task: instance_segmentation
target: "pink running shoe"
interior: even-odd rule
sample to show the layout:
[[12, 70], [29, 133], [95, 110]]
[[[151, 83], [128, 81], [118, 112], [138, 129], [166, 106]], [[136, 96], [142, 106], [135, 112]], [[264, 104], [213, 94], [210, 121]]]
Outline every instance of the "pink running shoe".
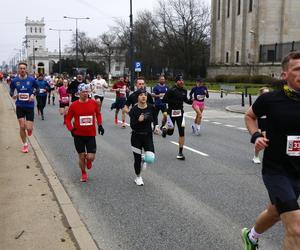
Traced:
[[27, 135], [30, 136], [32, 135], [32, 130], [27, 130]]
[[27, 145], [23, 145], [22, 149], [20, 150], [24, 153], [28, 153], [29, 151], [29, 146]]
[[86, 160], [86, 165], [87, 169], [91, 169], [92, 167], [92, 161], [91, 161], [87, 159]]

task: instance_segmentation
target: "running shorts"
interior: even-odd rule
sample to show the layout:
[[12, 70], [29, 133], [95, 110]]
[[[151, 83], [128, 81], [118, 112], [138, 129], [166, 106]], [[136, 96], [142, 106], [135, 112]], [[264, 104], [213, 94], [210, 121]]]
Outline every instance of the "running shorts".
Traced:
[[69, 105], [69, 103], [64, 103], [60, 102], [59, 104], [59, 108], [62, 108], [70, 106]]
[[94, 95], [94, 99], [97, 100], [95, 99], [100, 99], [101, 103], [103, 102], [104, 96]]
[[76, 150], [78, 154], [83, 153], [96, 153], [96, 149], [97, 149], [96, 145], [96, 141], [95, 136], [82, 136], [74, 135], [74, 142]]
[[126, 101], [126, 98], [117, 98], [115, 103], [116, 109], [123, 109], [125, 105]]
[[295, 179], [287, 176], [279, 175], [263, 175], [263, 180], [266, 187], [272, 204], [276, 206], [277, 209], [280, 214], [287, 212], [293, 211], [299, 209], [299, 205], [297, 201], [299, 197], [300, 193], [300, 179]]
[[195, 100], [193, 100], [192, 108], [193, 107], [199, 107], [200, 109], [204, 109], [205, 105], [204, 106], [204, 101], [202, 102]]
[[16, 107], [16, 114], [18, 119], [24, 118], [28, 121], [32, 121], [33, 123], [34, 119], [34, 108], [28, 108]]

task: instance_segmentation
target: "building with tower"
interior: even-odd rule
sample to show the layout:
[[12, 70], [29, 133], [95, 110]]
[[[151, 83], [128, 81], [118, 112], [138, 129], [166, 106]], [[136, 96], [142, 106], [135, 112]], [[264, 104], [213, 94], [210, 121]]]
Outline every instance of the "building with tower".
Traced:
[[300, 50], [300, 28], [298, 18], [300, 7], [300, 0], [211, 0], [211, 37], [210, 60], [210, 65], [208, 69], [208, 75], [212, 77], [223, 74], [244, 75], [267, 75], [279, 77], [281, 70], [280, 63], [282, 58], [291, 51]]
[[[41, 20], [30, 20], [26, 16], [25, 24], [26, 30], [25, 41], [26, 55], [29, 73], [38, 73], [49, 74], [53, 73], [53, 65], [59, 61], [59, 51], [50, 52], [46, 47], [45, 22], [43, 17]], [[103, 65], [108, 73], [110, 68], [111, 71], [111, 76], [116, 77], [123, 75], [125, 70], [125, 54], [120, 53], [116, 53], [113, 48], [109, 47], [109, 56], [102, 54], [95, 54], [89, 55], [89, 60], [94, 61]], [[65, 51], [61, 52], [61, 59], [75, 59], [75, 55], [72, 54]]]

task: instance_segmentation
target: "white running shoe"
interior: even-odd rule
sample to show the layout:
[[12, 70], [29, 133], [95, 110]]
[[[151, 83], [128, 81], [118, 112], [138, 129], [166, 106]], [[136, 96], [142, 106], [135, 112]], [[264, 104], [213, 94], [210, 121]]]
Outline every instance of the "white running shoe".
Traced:
[[255, 164], [260, 164], [261, 162], [258, 156], [254, 156], [252, 160]]
[[137, 186], [144, 186], [144, 183], [142, 177], [139, 176], [135, 178], [134, 182], [135, 182]]
[[200, 135], [201, 134], [200, 130], [200, 126], [199, 128], [196, 128], [196, 132], [195, 133], [196, 135]]

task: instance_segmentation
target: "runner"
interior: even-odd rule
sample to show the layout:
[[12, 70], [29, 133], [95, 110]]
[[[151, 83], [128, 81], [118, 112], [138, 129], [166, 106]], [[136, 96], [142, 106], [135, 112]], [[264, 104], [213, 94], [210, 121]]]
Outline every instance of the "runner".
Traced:
[[55, 83], [56, 85], [55, 79], [51, 79], [53, 80], [50, 80], [49, 85], [50, 85], [50, 89], [48, 93], [48, 103], [50, 106], [50, 101], [52, 98], [52, 104], [55, 105], [55, 93], [54, 95], [55, 89]]
[[183, 88], [184, 82], [182, 75], [177, 75], [175, 79], [176, 85], [169, 89], [164, 96], [163, 101], [164, 103], [168, 103], [168, 111], [167, 109], [168, 116], [166, 125], [163, 127], [162, 136], [165, 137], [167, 133], [169, 135], [173, 135], [175, 122], [176, 122], [178, 128], [179, 136], [179, 152], [176, 158], [180, 160], [185, 160], [185, 156], [183, 154], [183, 149], [185, 138], [185, 122], [184, 117], [183, 102], [188, 104], [192, 104], [192, 101], [187, 98], [187, 90]]
[[[71, 133], [74, 138], [75, 147], [79, 157], [79, 166], [81, 170], [82, 174], [80, 181], [85, 182], [87, 181], [88, 177], [86, 169], [92, 169], [92, 162], [94, 161], [96, 152], [96, 138], [95, 140], [96, 133], [95, 122], [95, 118], [97, 119], [98, 129], [98, 133], [102, 135], [104, 134], [104, 130], [102, 126], [102, 118], [97, 103], [93, 100], [88, 98], [89, 88], [87, 84], [83, 83], [78, 86], [79, 100], [72, 103], [70, 107], [65, 120], [66, 126]], [[71, 122], [73, 118], [74, 119], [73, 126]]]
[[44, 79], [44, 78], [43, 74], [40, 73], [38, 77], [37, 84], [38, 82], [39, 88], [39, 92], [36, 97], [37, 103], [38, 115], [42, 114], [41, 115], [42, 120], [44, 120], [44, 109], [46, 105], [47, 99], [47, 91], [51, 90], [50, 89], [50, 87], [48, 83]]
[[154, 97], [155, 101], [155, 122], [155, 131], [159, 131], [158, 126], [158, 116], [160, 111], [161, 111], [163, 116], [162, 121], [161, 129], [162, 131], [162, 127], [165, 126], [167, 118], [167, 109], [166, 104], [162, 102], [162, 100], [164, 96], [168, 89], [168, 88], [165, 83], [166, 81], [164, 76], [160, 76], [159, 79], [159, 83], [153, 88], [153, 92], [152, 96]]
[[78, 86], [82, 83], [86, 83], [83, 80], [83, 76], [80, 74], [78, 74], [75, 80], [74, 78], [74, 81], [72, 81], [67, 90], [67, 93], [70, 94], [71, 94], [71, 102], [74, 102], [79, 99], [78, 88]]
[[125, 111], [123, 110], [126, 100], [126, 95], [127, 87], [123, 77], [120, 77], [118, 81], [112, 85], [112, 91], [115, 91], [116, 93], [116, 100], [114, 104], [112, 105], [112, 109], [113, 107], [116, 109], [115, 113], [115, 117], [114, 121], [117, 126], [118, 124], [118, 114], [121, 109], [122, 115], [122, 128], [125, 128]]
[[[34, 99], [35, 95], [39, 92], [39, 87], [36, 81], [33, 77], [27, 75], [27, 64], [22, 62], [18, 64], [18, 76], [14, 78], [10, 86], [10, 95], [16, 102], [16, 114], [18, 119], [20, 130], [20, 136], [23, 143], [23, 146], [21, 150], [24, 153], [28, 153], [29, 149], [27, 141], [27, 136], [31, 136], [33, 128], [34, 114]], [[17, 89], [17, 95], [14, 94]], [[27, 130], [27, 135], [25, 134]]]
[[[132, 129], [131, 142], [134, 158], [134, 166], [136, 177], [134, 181], [139, 187], [145, 185], [141, 176], [141, 168], [145, 169], [147, 163], [153, 163], [155, 157], [154, 152], [154, 148], [151, 124], [154, 122], [154, 108], [151, 104], [147, 103], [147, 93], [145, 89], [141, 88], [136, 91], [136, 95], [138, 96], [138, 100], [137, 104], [131, 109], [129, 113], [130, 119], [130, 125]], [[144, 149], [144, 154], [141, 153]]]
[[64, 116], [64, 120], [63, 124], [65, 124], [65, 121], [66, 115], [68, 112], [69, 105], [70, 101], [70, 97], [68, 93], [67, 92], [68, 87], [69, 83], [67, 79], [64, 79], [63, 82], [63, 86], [59, 87], [57, 90], [57, 91], [59, 95], [59, 113]]
[[[138, 90], [142, 89], [146, 90], [145, 83], [143, 77], [138, 77], [136, 80], [136, 91], [129, 95], [128, 99], [127, 99], [124, 107], [124, 111], [127, 113], [128, 113], [131, 106], [133, 107], [133, 106], [137, 104], [138, 100], [139, 91]], [[147, 99], [147, 103], [154, 105], [153, 99], [151, 94], [147, 92], [146, 91]], [[159, 128], [158, 130], [155, 130], [155, 133], [158, 133]], [[157, 120], [155, 120], [154, 123], [157, 123]]]
[[128, 98], [130, 94], [130, 86], [131, 88], [130, 84], [129, 77], [130, 76], [124, 75], [124, 82], [126, 83], [127, 89], [126, 94], [126, 98]]
[[194, 124], [192, 124], [192, 132], [197, 135], [200, 135], [200, 126], [202, 118], [203, 111], [205, 106], [204, 103], [205, 96], [207, 98], [209, 98], [209, 95], [207, 87], [205, 86], [203, 81], [201, 78], [197, 78], [196, 82], [196, 86], [192, 88], [191, 92], [190, 93], [190, 99], [194, 100], [193, 101], [192, 107], [196, 113], [196, 118], [195, 116]]
[[[264, 137], [266, 137], [266, 116], [262, 116], [264, 117], [258, 117], [257, 122], [258, 120], [258, 124], [259, 132], [263, 134]], [[255, 149], [255, 153], [253, 158], [252, 161], [256, 164], [260, 164], [261, 162], [259, 156], [259, 151]], [[261, 95], [270, 91], [269, 90], [267, 87], [264, 87], [259, 89], [259, 95]]]
[[[292, 52], [282, 60], [282, 78], [288, 82], [282, 90], [273, 91], [259, 96], [252, 106], [247, 111], [245, 117], [246, 125], [251, 135], [251, 142], [255, 144], [256, 151], [264, 150], [262, 176], [271, 201], [266, 209], [257, 217], [254, 227], [250, 229], [245, 228], [241, 231], [245, 250], [257, 249], [259, 236], [281, 220], [283, 224], [285, 232], [283, 247], [286, 250], [299, 250], [300, 244], [300, 213], [298, 200], [300, 192], [300, 52]], [[258, 131], [257, 118], [267, 116], [266, 133], [266, 138]]]
[[104, 80], [100, 74], [98, 74], [96, 79], [95, 79], [91, 82], [91, 86], [93, 95], [93, 97], [97, 103], [98, 103], [100, 112], [101, 112], [101, 109], [105, 93], [105, 89], [108, 89], [108, 85], [105, 80], [105, 78]]

